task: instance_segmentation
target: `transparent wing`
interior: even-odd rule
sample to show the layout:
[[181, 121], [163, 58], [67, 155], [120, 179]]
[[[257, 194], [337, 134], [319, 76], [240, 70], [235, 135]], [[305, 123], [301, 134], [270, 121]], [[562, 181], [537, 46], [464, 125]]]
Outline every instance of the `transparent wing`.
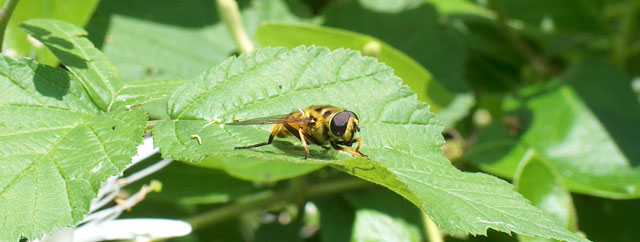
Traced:
[[308, 123], [312, 120], [308, 118], [301, 119], [299, 118], [290, 118], [288, 113], [283, 115], [277, 115], [258, 118], [241, 121], [239, 121], [228, 123], [228, 125], [261, 125], [266, 124], [287, 123]]

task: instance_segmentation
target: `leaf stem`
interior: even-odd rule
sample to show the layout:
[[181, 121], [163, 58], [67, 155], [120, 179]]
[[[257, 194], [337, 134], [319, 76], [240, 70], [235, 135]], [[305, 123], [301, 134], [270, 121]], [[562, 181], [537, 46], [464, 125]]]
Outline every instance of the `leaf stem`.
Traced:
[[3, 49], [3, 45], [4, 35], [9, 21], [11, 17], [13, 12], [19, 1], [20, 0], [8, 0], [0, 12], [0, 51], [1, 53]]
[[557, 75], [559, 72], [558, 68], [534, 50], [529, 44], [525, 42], [519, 34], [507, 25], [507, 15], [501, 0], [489, 0], [489, 3], [495, 11], [497, 16], [498, 25], [503, 33], [505, 34], [508, 40], [519, 52], [519, 54], [526, 58], [530, 61], [537, 72], [544, 74], [553, 75]]
[[427, 233], [428, 241], [431, 242], [443, 242], [444, 238], [439, 228], [429, 217], [426, 213], [422, 212], [423, 221], [424, 227], [425, 225], [425, 230]]
[[233, 38], [240, 53], [245, 53], [253, 51], [254, 47], [243, 25], [241, 15], [237, 3], [233, 0], [216, 0], [219, 14], [222, 20], [230, 32]]
[[200, 228], [226, 220], [235, 217], [239, 214], [249, 210], [266, 209], [283, 202], [291, 201], [295, 202], [313, 197], [328, 195], [365, 187], [373, 185], [374, 184], [357, 178], [349, 178], [335, 181], [300, 186], [300, 180], [294, 180], [294, 184], [290, 185], [288, 189], [276, 192], [269, 196], [259, 199], [249, 201], [244, 203], [239, 202], [203, 213], [195, 216], [184, 219], [187, 222], [195, 229]]
[[168, 120], [148, 120], [144, 129], [145, 130], [151, 130], [157, 125], [163, 122], [165, 122]]

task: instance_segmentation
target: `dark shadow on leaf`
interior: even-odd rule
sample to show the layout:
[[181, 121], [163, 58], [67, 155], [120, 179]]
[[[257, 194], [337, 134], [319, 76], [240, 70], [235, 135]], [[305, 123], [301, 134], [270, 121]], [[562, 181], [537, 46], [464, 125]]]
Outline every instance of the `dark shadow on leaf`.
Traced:
[[[278, 140], [274, 140], [272, 144], [273, 146], [281, 151], [287, 155], [295, 157], [299, 157], [302, 160], [305, 156], [305, 152], [304, 148], [300, 145], [295, 145], [291, 142]], [[329, 150], [325, 150], [316, 146], [310, 146], [310, 159], [327, 160], [335, 160], [337, 153]], [[281, 153], [271, 152], [266, 150], [265, 153], [270, 153], [282, 155]]]
[[41, 41], [51, 47], [50, 49], [65, 65], [80, 68], [87, 68], [86, 60], [70, 52], [74, 47], [73, 43], [61, 38], [53, 36], [47, 37], [50, 33], [50, 32], [44, 29], [34, 26], [22, 24], [22, 26], [29, 34], [40, 37]]
[[88, 68], [87, 61], [89, 60], [86, 60], [66, 50], [53, 47], [55, 48], [50, 48], [50, 50], [67, 66], [83, 69], [87, 69]]
[[64, 48], [65, 49], [70, 50], [74, 48], [74, 45], [66, 40], [58, 37], [53, 36], [45, 39], [44, 38], [44, 42], [60, 47]]
[[29, 35], [43, 37], [47, 36], [52, 33], [50, 32], [49, 31], [39, 27], [26, 24], [20, 24], [20, 27], [27, 31]]
[[62, 71], [58, 69], [44, 65], [38, 65], [35, 70], [35, 75], [33, 76], [33, 80], [35, 88], [41, 95], [54, 98], [58, 100], [62, 100], [64, 96], [68, 93], [70, 84], [69, 76]]

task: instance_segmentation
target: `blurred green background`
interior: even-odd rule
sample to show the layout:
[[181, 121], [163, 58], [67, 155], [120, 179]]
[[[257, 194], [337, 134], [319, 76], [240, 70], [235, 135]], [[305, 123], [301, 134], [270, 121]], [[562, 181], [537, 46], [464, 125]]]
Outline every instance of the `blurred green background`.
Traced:
[[[256, 46], [283, 46], [314, 45], [359, 50], [384, 62], [436, 112], [445, 124], [445, 154], [461, 170], [485, 172], [514, 182], [520, 192], [538, 206], [553, 214], [567, 228], [584, 234], [593, 241], [637, 241], [640, 237], [640, 186], [640, 18], [640, 0], [604, 0], [400, 0], [244, 0], [238, 2], [246, 31]], [[17, 23], [32, 18], [53, 18], [65, 20], [86, 28], [90, 39], [111, 60], [127, 83], [152, 80], [166, 82], [167, 93], [186, 80], [238, 53], [235, 43], [221, 19], [212, 0], [93, 0], [21, 0], [12, 19], [4, 41], [6, 55], [33, 56], [45, 64], [57, 64], [55, 57], [16, 27]], [[281, 204], [266, 211], [248, 211], [232, 219], [198, 228], [194, 233], [175, 241], [337, 241], [358, 240], [360, 222], [382, 213], [398, 219], [410, 231], [412, 240], [426, 240], [420, 212], [403, 198], [380, 187], [370, 186], [355, 191], [313, 198], [314, 209], [306, 208], [304, 202]], [[287, 186], [287, 182], [268, 184], [241, 181], [215, 169], [203, 169], [176, 162], [146, 180], [127, 186], [133, 192], [153, 178], [165, 184], [163, 192], [151, 194], [124, 217], [186, 218], [243, 199], [251, 199]], [[446, 241], [512, 241], [529, 239], [490, 232], [488, 237], [469, 237], [445, 230]], [[165, 97], [143, 105], [153, 119], [166, 119]], [[307, 175], [306, 181], [320, 181], [344, 178], [345, 174], [326, 168]], [[154, 157], [145, 161], [149, 163], [160, 159]]]

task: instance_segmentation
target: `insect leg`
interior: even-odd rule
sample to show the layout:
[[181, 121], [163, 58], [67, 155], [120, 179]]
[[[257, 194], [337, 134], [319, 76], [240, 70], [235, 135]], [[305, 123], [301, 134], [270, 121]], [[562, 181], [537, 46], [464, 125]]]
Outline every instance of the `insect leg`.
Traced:
[[358, 142], [358, 145], [356, 149], [355, 148], [355, 152], [359, 153], [362, 157], [367, 157], [367, 156], [363, 154], [358, 150], [361, 148], [362, 144], [363, 143], [361, 138], [357, 138], [353, 140], [356, 142]]
[[353, 140], [355, 141], [353, 142], [357, 142], [358, 144], [355, 150], [357, 152], [358, 152], [362, 145], [362, 140], [361, 138], [357, 138]]
[[302, 128], [299, 128], [298, 131], [299, 136], [302, 143], [305, 149], [306, 154], [305, 159], [308, 159], [310, 154], [309, 150], [305, 137], [304, 133]]
[[272, 129], [272, 131], [269, 137], [267, 142], [264, 142], [252, 145], [239, 147], [235, 147], [234, 150], [241, 149], [248, 149], [262, 146], [271, 144], [272, 143], [275, 136], [279, 130], [280, 126], [280, 124]]
[[358, 151], [354, 151], [343, 147], [341, 147], [336, 144], [332, 142], [331, 141], [331, 146], [335, 149], [339, 151], [348, 153], [352, 155], [352, 156], [359, 157], [367, 157], [367, 156]]
[[309, 135], [305, 133], [304, 132], [300, 134], [294, 127], [287, 123], [283, 123], [282, 125], [291, 133], [296, 137], [296, 138], [301, 139], [301, 137], [304, 137], [309, 143], [314, 144], [321, 145], [316, 139]]

